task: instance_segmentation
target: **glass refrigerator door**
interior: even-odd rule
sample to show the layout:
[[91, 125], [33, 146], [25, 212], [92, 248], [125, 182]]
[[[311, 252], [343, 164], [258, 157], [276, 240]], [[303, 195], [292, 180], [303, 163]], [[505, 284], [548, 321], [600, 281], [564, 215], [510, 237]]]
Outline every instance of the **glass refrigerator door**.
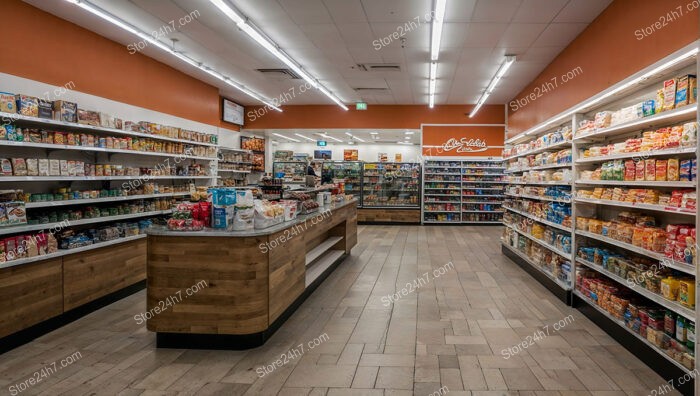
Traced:
[[415, 208], [419, 207], [419, 197], [420, 165], [412, 163], [367, 163], [364, 165], [363, 184], [363, 207], [411, 207]]
[[303, 162], [273, 162], [273, 177], [283, 179], [284, 183], [291, 184], [301, 184], [305, 183], [307, 163]]
[[358, 206], [361, 206], [362, 188], [362, 163], [358, 161], [343, 161], [341, 162], [324, 162], [322, 174], [322, 182], [343, 183], [344, 194], [351, 195], [358, 200]]

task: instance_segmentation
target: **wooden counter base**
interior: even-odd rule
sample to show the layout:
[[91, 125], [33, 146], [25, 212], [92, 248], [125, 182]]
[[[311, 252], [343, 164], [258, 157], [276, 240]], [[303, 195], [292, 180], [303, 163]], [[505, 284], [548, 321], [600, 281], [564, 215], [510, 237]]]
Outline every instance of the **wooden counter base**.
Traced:
[[[308, 218], [303, 222], [290, 222], [289, 226], [272, 228], [268, 234], [256, 232], [246, 236], [229, 236], [225, 233], [179, 234], [175, 232], [155, 232], [148, 236], [147, 273], [147, 329], [157, 333], [157, 347], [224, 349], [246, 349], [262, 345], [313, 291], [342, 261], [357, 243], [357, 210], [354, 204], [345, 204]], [[208, 285], [191, 294], [192, 286], [204, 281]]]
[[421, 217], [420, 208], [376, 208], [366, 207], [358, 209], [358, 224], [376, 224], [387, 225], [396, 224], [400, 225], [415, 224], [421, 224]]

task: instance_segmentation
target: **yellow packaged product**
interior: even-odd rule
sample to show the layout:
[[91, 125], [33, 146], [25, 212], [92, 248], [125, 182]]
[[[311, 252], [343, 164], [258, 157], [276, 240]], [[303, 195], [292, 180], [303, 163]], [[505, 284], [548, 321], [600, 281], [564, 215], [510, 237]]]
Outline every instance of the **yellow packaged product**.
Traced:
[[681, 304], [690, 308], [694, 308], [695, 304], [695, 284], [694, 279], [681, 279], [679, 285], [679, 294], [678, 299]]
[[676, 158], [670, 158], [672, 159], [668, 159], [667, 166], [667, 180], [670, 181], [678, 181], [679, 179], [679, 160]]
[[669, 300], [674, 301], [678, 300], [678, 296], [679, 292], [680, 284], [679, 280], [669, 276], [669, 277], [662, 279], [661, 286], [661, 293], [663, 297]]

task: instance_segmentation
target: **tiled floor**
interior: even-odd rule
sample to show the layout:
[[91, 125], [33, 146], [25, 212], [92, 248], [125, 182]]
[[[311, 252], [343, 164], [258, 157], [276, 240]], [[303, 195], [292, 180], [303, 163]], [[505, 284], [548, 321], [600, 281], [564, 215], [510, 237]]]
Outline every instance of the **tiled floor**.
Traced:
[[[35, 372], [78, 351], [82, 358], [18, 394], [67, 395], [387, 395], [646, 395], [664, 383], [661, 378], [574, 309], [567, 307], [500, 253], [500, 227], [361, 226], [359, 241], [352, 254], [315, 292], [265, 346], [247, 352], [155, 349], [155, 337], [133, 319], [145, 309], [145, 292], [138, 293], [0, 357], [0, 392], [33, 376]], [[549, 324], [549, 333], [526, 347], [515, 347]], [[396, 302], [386, 307], [389, 295], [398, 291]], [[558, 332], [552, 328], [555, 322], [567, 323]], [[272, 372], [259, 377], [268, 365]]]

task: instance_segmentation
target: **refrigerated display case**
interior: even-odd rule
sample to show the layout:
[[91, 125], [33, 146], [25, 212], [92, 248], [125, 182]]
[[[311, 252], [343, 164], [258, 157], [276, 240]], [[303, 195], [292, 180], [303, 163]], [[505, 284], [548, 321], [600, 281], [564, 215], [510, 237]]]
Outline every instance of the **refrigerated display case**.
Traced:
[[273, 163], [273, 176], [278, 179], [282, 179], [285, 184], [304, 184], [306, 179], [307, 162], [297, 161], [279, 161]]
[[324, 161], [322, 164], [322, 183], [342, 183], [342, 188], [345, 195], [351, 195], [358, 200], [358, 206], [361, 206], [362, 190], [362, 179], [363, 163], [359, 161]]
[[421, 165], [417, 163], [390, 163], [373, 162], [364, 164], [363, 168], [362, 197], [363, 208], [381, 207], [386, 208], [419, 208], [420, 198]]

